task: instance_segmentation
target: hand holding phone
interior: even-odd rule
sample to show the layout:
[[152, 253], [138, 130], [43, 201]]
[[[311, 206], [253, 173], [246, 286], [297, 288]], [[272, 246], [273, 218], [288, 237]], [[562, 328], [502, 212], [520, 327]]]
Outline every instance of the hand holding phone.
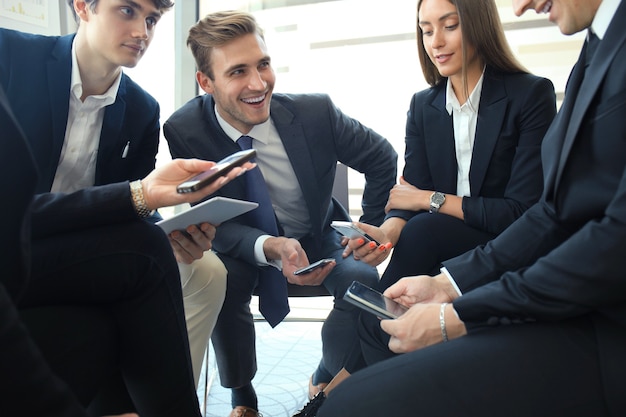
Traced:
[[242, 165], [256, 156], [256, 151], [253, 149], [236, 152], [226, 157], [218, 162], [211, 168], [178, 185], [177, 190], [178, 193], [188, 193], [197, 191], [213, 182], [218, 178], [226, 174], [234, 168]]
[[379, 242], [351, 222], [345, 221], [332, 221], [331, 226], [344, 236], [352, 239], [363, 238], [367, 242], [371, 241], [375, 243], [379, 246], [380, 244]]
[[409, 309], [407, 307], [385, 296], [379, 292], [359, 282], [355, 281], [350, 285], [343, 298], [352, 304], [381, 318], [390, 319], [396, 319]]
[[294, 271], [294, 275], [299, 275], [308, 273], [329, 263], [335, 261], [335, 259], [333, 258], [324, 258], [309, 265]]

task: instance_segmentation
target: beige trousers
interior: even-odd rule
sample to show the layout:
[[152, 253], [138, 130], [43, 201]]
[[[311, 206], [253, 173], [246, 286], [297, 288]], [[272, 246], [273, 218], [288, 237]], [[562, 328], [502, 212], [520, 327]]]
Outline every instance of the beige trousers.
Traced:
[[194, 378], [197, 387], [208, 342], [214, 328], [225, 298], [227, 273], [226, 268], [214, 252], [208, 250], [202, 258], [188, 265], [179, 263], [184, 306]]

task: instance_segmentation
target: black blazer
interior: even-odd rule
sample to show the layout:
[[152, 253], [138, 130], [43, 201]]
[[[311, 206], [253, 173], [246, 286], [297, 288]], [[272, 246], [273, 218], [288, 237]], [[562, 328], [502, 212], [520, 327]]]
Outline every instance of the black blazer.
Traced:
[[[0, 28], [0, 84], [4, 87], [13, 111], [31, 146], [39, 174], [39, 179], [36, 191], [41, 193], [50, 191], [59, 161], [67, 123], [72, 65], [71, 50], [74, 34], [60, 37], [34, 35]], [[116, 101], [106, 108], [100, 137], [96, 166], [95, 185], [99, 185], [142, 178], [154, 168], [159, 139], [159, 107], [157, 101], [135, 83], [127, 75], [122, 75]], [[126, 144], [130, 144], [126, 156], [122, 157]]]
[[464, 322], [496, 325], [519, 321], [557, 321], [585, 315], [593, 320], [594, 330], [590, 337], [596, 340], [608, 406], [613, 415], [622, 415], [626, 407], [624, 371], [626, 367], [626, 126], [624, 119], [626, 103], [626, 34], [622, 26], [626, 18], [626, 4], [622, 1], [587, 70], [588, 76], [581, 81], [584, 64], [584, 49], [568, 81], [564, 103], [545, 137], [542, 152], [545, 182], [544, 192], [539, 202], [526, 212], [520, 219], [483, 249], [478, 249], [444, 263], [465, 293], [453, 303]]
[[[362, 221], [373, 224], [380, 224], [384, 216], [384, 209], [390, 188], [395, 184], [397, 171], [397, 155], [390, 143], [381, 136], [342, 113], [326, 95], [297, 95], [273, 94], [271, 105], [271, 117], [280, 136], [301, 188], [310, 217], [312, 241], [320, 248], [323, 230], [328, 228], [337, 203], [331, 200], [333, 184], [338, 161], [364, 174], [366, 182], [362, 203], [363, 212]], [[223, 132], [217, 121], [214, 109], [215, 103], [211, 95], [201, 95], [189, 101], [166, 121], [163, 128], [173, 158], [199, 158], [211, 160], [218, 160], [238, 150], [239, 146]], [[265, 233], [246, 224], [244, 215], [219, 226], [213, 245], [217, 251], [256, 265], [253, 249], [254, 243], [259, 236]], [[220, 188], [219, 195], [241, 199], [246, 199], [245, 182], [242, 177]]]
[[21, 322], [15, 306], [16, 300], [28, 281], [30, 260], [29, 255], [31, 235], [30, 230], [31, 213], [29, 209], [37, 180], [37, 172], [30, 149], [21, 130], [12, 114], [4, 91], [0, 84], [0, 128], [2, 132], [2, 150], [0, 154], [0, 185], [8, 197], [0, 206], [0, 216], [4, 223], [3, 231], [0, 235], [0, 271], [0, 353], [0, 393], [0, 414], [17, 416], [48, 415], [63, 417], [87, 417], [87, 412], [83, 409], [65, 383], [53, 374], [30, 335]]
[[[501, 73], [487, 67], [484, 76], [469, 178], [471, 197], [463, 197], [463, 209], [466, 225], [498, 235], [540, 198], [543, 182], [540, 153], [542, 139], [556, 112], [554, 85], [547, 79], [528, 74], [511, 74]], [[453, 119], [446, 109], [446, 81], [436, 86], [417, 93], [413, 96], [407, 118], [404, 178], [418, 188], [456, 195], [458, 166], [456, 158]], [[418, 213], [402, 210], [392, 210], [389, 215], [408, 219]]]

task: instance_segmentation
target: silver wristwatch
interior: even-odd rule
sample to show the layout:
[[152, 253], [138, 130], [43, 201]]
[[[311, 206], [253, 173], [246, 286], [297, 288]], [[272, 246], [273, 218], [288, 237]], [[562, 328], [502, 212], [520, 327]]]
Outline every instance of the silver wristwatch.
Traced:
[[440, 192], [435, 192], [431, 195], [430, 200], [430, 213], [438, 213], [441, 207], [445, 202], [445, 194], [444, 194]]

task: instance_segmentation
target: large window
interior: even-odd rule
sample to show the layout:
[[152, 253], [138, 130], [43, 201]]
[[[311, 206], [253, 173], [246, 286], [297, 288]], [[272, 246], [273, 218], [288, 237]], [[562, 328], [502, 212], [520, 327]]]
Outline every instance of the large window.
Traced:
[[[327, 0], [323, 1], [289, 0], [200, 0], [198, 7], [200, 16], [216, 10], [238, 9], [249, 11], [255, 15], [264, 29], [267, 42], [277, 76], [276, 92], [326, 92], [343, 111], [388, 138], [400, 155], [399, 168], [403, 166], [405, 117], [412, 94], [427, 87], [422, 75], [417, 56], [415, 37], [417, 0]], [[532, 72], [552, 79], [561, 100], [569, 71], [577, 57], [584, 38], [584, 33], [565, 38], [544, 16], [529, 12], [520, 18], [514, 16], [510, 0], [496, 0], [509, 42], [522, 63]], [[176, 26], [179, 21], [175, 16], [179, 9], [177, 3], [177, 10], [168, 12], [160, 22], [153, 45], [137, 68], [128, 72], [161, 102], [163, 122], [174, 109], [175, 81], [195, 83], [192, 72], [182, 74], [176, 70], [181, 61], [175, 59], [176, 47], [180, 54], [190, 54], [184, 43], [188, 27]], [[361, 174], [350, 171], [349, 180], [352, 195], [350, 205], [354, 215], [358, 215], [363, 180]], [[158, 159], [163, 160], [170, 158], [164, 143]]]

